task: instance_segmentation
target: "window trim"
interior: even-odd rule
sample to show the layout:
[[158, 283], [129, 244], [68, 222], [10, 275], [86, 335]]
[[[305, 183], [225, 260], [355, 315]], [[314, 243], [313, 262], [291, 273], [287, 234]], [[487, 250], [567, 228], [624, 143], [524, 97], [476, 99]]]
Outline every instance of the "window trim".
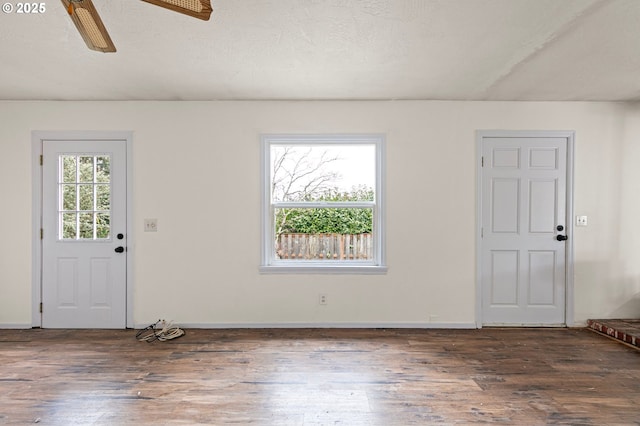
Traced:
[[[258, 271], [266, 273], [341, 274], [383, 274], [387, 272], [385, 246], [384, 184], [385, 180], [385, 136], [381, 134], [262, 134], [261, 139], [261, 265]], [[374, 259], [370, 261], [352, 261], [348, 263], [329, 261], [296, 261], [295, 264], [285, 261], [275, 260], [272, 234], [273, 207], [271, 203], [270, 183], [271, 179], [270, 146], [277, 144], [293, 144], [308, 145], [312, 144], [335, 145], [375, 145], [375, 151], [376, 173], [375, 202], [348, 203], [349, 207], [372, 207], [374, 211], [373, 215], [374, 219], [373, 228]], [[327, 203], [286, 203], [288, 207], [324, 207]], [[331, 204], [333, 208], [341, 203]], [[281, 207], [285, 203], [279, 203]]]

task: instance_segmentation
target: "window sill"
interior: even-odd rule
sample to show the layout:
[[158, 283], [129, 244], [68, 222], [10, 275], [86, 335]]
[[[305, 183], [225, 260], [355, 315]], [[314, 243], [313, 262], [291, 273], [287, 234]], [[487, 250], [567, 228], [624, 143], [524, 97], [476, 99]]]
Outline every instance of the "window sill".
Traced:
[[379, 275], [386, 274], [388, 269], [386, 266], [366, 265], [357, 266], [357, 265], [309, 265], [304, 266], [300, 265], [264, 265], [259, 267], [259, 272], [262, 274], [334, 274], [357, 275]]

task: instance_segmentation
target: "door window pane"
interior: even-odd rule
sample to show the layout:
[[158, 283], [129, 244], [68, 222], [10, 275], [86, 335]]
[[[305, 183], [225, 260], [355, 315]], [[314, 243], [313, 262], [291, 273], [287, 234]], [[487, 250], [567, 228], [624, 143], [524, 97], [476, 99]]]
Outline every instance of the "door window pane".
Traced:
[[93, 182], [94, 168], [94, 157], [79, 157], [79, 182]]
[[94, 227], [93, 218], [93, 213], [80, 213], [79, 216], [79, 225], [80, 229], [79, 236], [80, 239], [93, 239], [93, 231]]
[[69, 211], [76, 210], [77, 201], [76, 196], [76, 185], [62, 185], [63, 197], [63, 210]]
[[96, 182], [105, 183], [110, 182], [110, 157], [106, 156], [97, 156], [96, 159], [96, 169], [95, 173], [96, 177]]
[[77, 213], [64, 213], [60, 216], [62, 216], [62, 239], [76, 239], [77, 233]]
[[79, 189], [79, 195], [80, 199], [79, 202], [79, 210], [88, 211], [93, 210], [94, 204], [94, 200], [93, 193], [94, 185], [78, 185]]
[[104, 211], [108, 211], [110, 207], [110, 185], [96, 185], [96, 210]]
[[62, 160], [63, 168], [63, 177], [62, 182], [77, 182], [77, 177], [76, 156], [63, 156]]
[[96, 213], [96, 238], [100, 239], [104, 239], [109, 238], [110, 234], [110, 213]]

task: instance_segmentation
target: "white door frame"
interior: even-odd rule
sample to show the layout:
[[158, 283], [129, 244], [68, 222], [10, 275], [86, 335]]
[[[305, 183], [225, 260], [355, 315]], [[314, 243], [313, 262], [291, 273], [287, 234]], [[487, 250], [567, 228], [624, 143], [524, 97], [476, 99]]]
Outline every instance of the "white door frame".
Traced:
[[125, 141], [127, 158], [126, 173], [126, 200], [127, 204], [126, 221], [127, 249], [124, 254], [127, 256], [126, 269], [126, 328], [134, 328], [133, 315], [133, 283], [131, 255], [134, 247], [133, 237], [132, 190], [132, 142], [133, 132], [129, 131], [32, 131], [32, 327], [42, 327], [42, 316], [40, 309], [42, 298], [42, 241], [41, 237], [42, 219], [42, 201], [43, 193], [42, 170], [40, 162], [44, 140], [82, 141], [91, 140], [114, 140]]
[[476, 262], [476, 328], [482, 328], [482, 296], [483, 292], [482, 283], [482, 208], [482, 151], [482, 143], [484, 138], [494, 137], [515, 138], [528, 138], [551, 137], [567, 139], [566, 190], [566, 231], [569, 238], [566, 242], [565, 276], [565, 325], [569, 327], [574, 325], [574, 229], [574, 208], [573, 204], [574, 182], [574, 153], [575, 131], [508, 130], [476, 130], [476, 137]]

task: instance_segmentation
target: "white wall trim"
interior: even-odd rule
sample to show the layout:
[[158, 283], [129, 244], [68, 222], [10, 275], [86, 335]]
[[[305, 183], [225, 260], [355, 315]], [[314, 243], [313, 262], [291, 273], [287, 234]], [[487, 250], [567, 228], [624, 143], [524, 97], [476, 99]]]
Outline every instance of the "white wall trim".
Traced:
[[0, 329], [31, 329], [33, 325], [26, 323], [10, 323], [6, 324], [0, 323]]
[[[174, 321], [174, 325], [182, 328], [205, 329], [266, 329], [273, 328], [284, 329], [289, 328], [293, 329], [300, 328], [328, 329], [333, 328], [346, 329], [350, 328], [359, 329], [371, 329], [384, 328], [391, 329], [395, 328], [400, 329], [476, 329], [476, 324], [472, 322], [448, 323], [414, 322], [339, 322], [317, 323], [296, 322], [234, 323], [178, 323]], [[146, 327], [150, 324], [136, 324], [135, 329], [141, 329]]]
[[482, 138], [486, 134], [476, 130], [476, 194], [476, 236], [475, 241], [476, 283], [475, 287], [476, 291], [475, 317], [476, 323], [476, 328], [481, 329], [483, 324], [482, 317], [482, 240]]
[[574, 216], [574, 159], [575, 131], [567, 130], [476, 130], [476, 137], [476, 324], [477, 328], [482, 328], [482, 269], [481, 265], [482, 247], [481, 229], [482, 221], [482, 144], [483, 138], [490, 137], [549, 137], [566, 138], [567, 146], [566, 183], [567, 187], [566, 196], [566, 231], [569, 238], [566, 245], [565, 273], [566, 277], [565, 300], [565, 326], [570, 327], [575, 326], [574, 311]]
[[[127, 163], [126, 167], [127, 181], [127, 221], [126, 225], [127, 245], [126, 257], [127, 255], [126, 325], [129, 329], [133, 327], [133, 274], [132, 255], [134, 244], [133, 234], [132, 169], [132, 148], [133, 132], [129, 131], [32, 131], [32, 244], [32, 324], [25, 328], [42, 327], [42, 317], [39, 311], [39, 307], [42, 300], [41, 286], [42, 278], [42, 241], [40, 237], [40, 230], [42, 226], [42, 168], [40, 164], [43, 140], [124, 140], [127, 148]], [[0, 328], [4, 328], [1, 324]]]
[[565, 320], [567, 328], [576, 326], [574, 310], [575, 303], [574, 282], [574, 243], [575, 239], [574, 200], [574, 170], [575, 148], [575, 131], [569, 131], [567, 135], [567, 174], [566, 178], [567, 192], [567, 196], [566, 213], [567, 217], [566, 228], [569, 238], [566, 245], [566, 290], [565, 301], [566, 305], [565, 312]]
[[40, 164], [40, 155], [42, 155], [42, 139], [46, 139], [44, 132], [32, 132], [32, 158], [31, 162], [32, 168], [32, 260], [32, 304], [31, 315], [32, 327], [41, 327], [42, 323], [42, 317], [39, 308], [42, 298], [41, 292], [42, 270], [42, 241], [40, 238], [40, 230], [42, 226], [42, 168]]
[[388, 269], [386, 266], [358, 266], [348, 265], [350, 266], [338, 265], [332, 266], [328, 268], [325, 266], [314, 266], [312, 264], [305, 266], [260, 266], [258, 271], [262, 274], [322, 274], [345, 275], [383, 275], [387, 273]]

